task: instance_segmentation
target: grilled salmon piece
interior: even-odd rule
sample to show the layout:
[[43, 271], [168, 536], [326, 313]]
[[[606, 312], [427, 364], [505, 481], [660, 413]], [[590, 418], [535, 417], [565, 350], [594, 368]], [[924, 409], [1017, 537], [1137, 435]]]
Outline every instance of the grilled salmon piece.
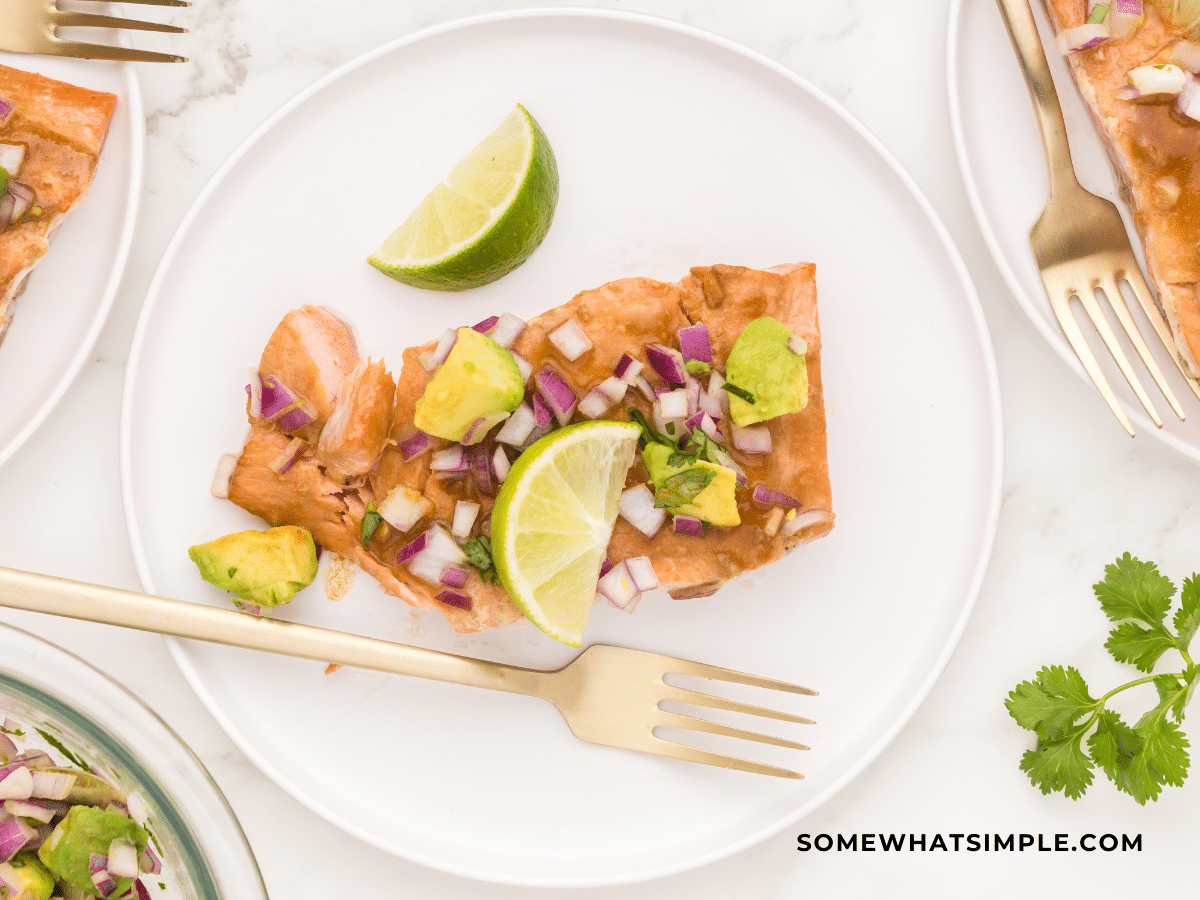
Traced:
[[116, 105], [117, 96], [60, 82], [37, 74], [0, 66], [0, 99], [14, 108], [6, 123], [0, 126], [0, 143], [22, 145], [26, 151], [23, 164], [11, 180], [33, 191], [32, 210], [13, 223], [0, 222], [0, 337], [11, 323], [13, 301], [23, 290], [31, 271], [47, 252], [50, 239], [68, 212], [76, 206], [88, 192]]
[[[1121, 195], [1130, 208], [1143, 249], [1149, 275], [1179, 351], [1191, 376], [1200, 376], [1200, 298], [1197, 294], [1200, 272], [1200, 123], [1175, 111], [1172, 95], [1128, 99], [1130, 69], [1169, 62], [1176, 45], [1185, 37], [1170, 18], [1171, 4], [1145, 3], [1145, 22], [1129, 37], [1113, 38], [1091, 49], [1068, 55], [1071, 73], [1107, 151], [1119, 183]], [[1059, 31], [1084, 24], [1086, 16], [1085, 0], [1045, 0], [1052, 20]]]
[[331, 413], [320, 433], [316, 456], [332, 478], [345, 482], [364, 476], [376, 466], [390, 435], [394, 404], [395, 382], [382, 361], [374, 362], [364, 358], [342, 383]]
[[[723, 368], [734, 341], [746, 325], [762, 316], [774, 317], [807, 342], [808, 399], [804, 409], [767, 421], [774, 448], [770, 454], [748, 454], [734, 449], [728, 416], [720, 424], [722, 442], [744, 471], [750, 487], [760, 484], [799, 499], [806, 511], [827, 511], [800, 528], [780, 528], [781, 510], [755, 503], [747, 489], [737, 501], [741, 524], [730, 528], [709, 527], [701, 538], [678, 534], [665, 526], [652, 539], [618, 518], [608, 552], [612, 560], [648, 555], [663, 586], [677, 599], [711, 594], [732, 577], [778, 559], [798, 543], [825, 535], [832, 527], [832, 504], [828, 470], [814, 266], [798, 264], [763, 270], [721, 265], [695, 268], [677, 284], [642, 278], [621, 279], [581, 293], [565, 304], [531, 319], [512, 348], [538, 369], [549, 364], [581, 395], [609, 375], [626, 352], [645, 361], [645, 344], [675, 345], [678, 329], [697, 323], [708, 324], [715, 365]], [[287, 523], [309, 528], [320, 545], [354, 560], [378, 580], [383, 590], [419, 608], [436, 608], [460, 634], [498, 627], [523, 617], [501, 586], [487, 582], [474, 567], [460, 592], [471, 596], [470, 610], [438, 601], [443, 586], [423, 582], [396, 560], [398, 552], [433, 522], [450, 524], [458, 501], [469, 500], [481, 505], [475, 532], [486, 534], [494, 493], [469, 474], [450, 477], [430, 469], [432, 453], [451, 442], [432, 438], [430, 449], [405, 461], [400, 445], [412, 432], [415, 407], [430, 377], [420, 360], [437, 345], [432, 341], [404, 351], [390, 408], [384, 409], [382, 389], [370, 393], [370, 402], [356, 403], [355, 433], [365, 435], [353, 468], [324, 453], [328, 438], [322, 431], [316, 449], [280, 476], [269, 468], [290, 440], [272, 424], [257, 420], [232, 478], [228, 499], [273, 525]], [[363, 547], [360, 530], [367, 506], [405, 488], [420, 494], [429, 511], [405, 533], [383, 522]], [[310, 320], [292, 311], [272, 336], [273, 352], [309, 339], [319, 346], [301, 350], [298, 361], [278, 360], [311, 374], [318, 358], [328, 358], [328, 331], [296, 325]], [[592, 343], [591, 351], [569, 362], [547, 336], [570, 318], [577, 322]], [[635, 386], [605, 418], [628, 420], [631, 408], [650, 415], [651, 404]], [[332, 407], [338, 409], [358, 382], [354, 374], [344, 377]], [[646, 482], [649, 475], [639, 459], [630, 471], [627, 486]], [[382, 363], [359, 364], [355, 372], [382, 371]], [[336, 410], [324, 420], [325, 431], [339, 422]], [[345, 484], [349, 468], [366, 477]], [[389, 436], [381, 452], [373, 453], [380, 434]], [[491, 454], [497, 446], [490, 436], [483, 441]], [[303, 389], [273, 372], [303, 395]]]

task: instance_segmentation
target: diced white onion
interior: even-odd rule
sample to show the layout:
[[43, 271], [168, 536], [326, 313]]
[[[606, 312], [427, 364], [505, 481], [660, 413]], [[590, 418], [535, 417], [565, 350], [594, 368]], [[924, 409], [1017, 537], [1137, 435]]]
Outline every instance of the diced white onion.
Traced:
[[516, 447], [521, 446], [536, 426], [536, 415], [528, 402], [523, 402], [508, 418], [497, 433], [495, 438], [497, 442]]
[[623, 562], [615, 565], [598, 581], [597, 589], [612, 605], [619, 609], [626, 609], [639, 593], [627, 565]]
[[533, 366], [528, 360], [516, 352], [512, 352], [511, 354], [517, 366], [522, 378], [523, 382], [528, 383], [530, 377], [533, 371]]
[[448, 328], [439, 341], [434, 350], [431, 360], [435, 368], [443, 364], [446, 360], [454, 345], [457, 340], [457, 330]]
[[497, 446], [492, 457], [492, 468], [497, 483], [503, 483], [503, 482], [511, 468], [511, 464], [502, 446]]
[[772, 449], [772, 442], [770, 433], [766, 425], [743, 427], [733, 424], [733, 443], [736, 448], [748, 453], [769, 453]]
[[641, 592], [655, 589], [659, 587], [659, 580], [649, 556], [627, 558], [624, 562], [637, 590]]
[[240, 454], [223, 454], [220, 458], [213, 477], [210, 492], [213, 496], [224, 499], [228, 499], [230, 483], [239, 459]]
[[660, 530], [666, 519], [666, 510], [654, 506], [655, 498], [653, 492], [644, 484], [638, 484], [624, 491], [621, 496], [618, 508], [619, 514], [646, 536], [651, 538]]
[[623, 400], [629, 385], [628, 382], [615, 376], [610, 376], [597, 385], [596, 389], [611, 399], [614, 404]]
[[793, 333], [788, 339], [787, 346], [790, 351], [801, 356], [805, 355], [807, 351], [807, 342], [803, 338]]
[[549, 341], [570, 361], [574, 361], [592, 348], [593, 344], [586, 334], [576, 321], [572, 317], [548, 335]]
[[832, 511], [821, 509], [811, 509], [799, 513], [784, 522], [779, 531], [786, 536], [790, 536], [804, 528], [823, 522], [833, 521], [834, 517]]
[[491, 339], [505, 348], [510, 348], [526, 327], [525, 321], [509, 313], [502, 313], [490, 334]]
[[377, 505], [377, 511], [387, 523], [402, 532], [408, 532], [423, 518], [432, 513], [434, 507], [431, 501], [413, 488], [401, 485], [391, 490], [383, 502]]
[[658, 396], [657, 401], [661, 417], [665, 420], [669, 419], [684, 418], [688, 416], [688, 392], [681, 389], [664, 393]]
[[1178, 95], [1188, 80], [1188, 74], [1178, 66], [1171, 64], [1141, 66], [1131, 69], [1127, 74], [1128, 80], [1141, 96], [1152, 95]]
[[443, 526], [435, 523], [428, 529], [425, 547], [407, 560], [406, 564], [413, 575], [434, 584], [439, 584], [442, 575], [448, 565], [466, 562], [466, 556]]
[[607, 413], [613, 404], [612, 399], [598, 389], [590, 390], [579, 403], [577, 407], [579, 413], [589, 419], [595, 420]]
[[464, 542], [468, 539], [481, 508], [480, 504], [474, 501], [458, 500], [455, 507], [451, 531], [451, 535], [460, 542]]
[[11, 179], [18, 176], [26, 154], [26, 144], [14, 143], [0, 143], [0, 168], [6, 169]]

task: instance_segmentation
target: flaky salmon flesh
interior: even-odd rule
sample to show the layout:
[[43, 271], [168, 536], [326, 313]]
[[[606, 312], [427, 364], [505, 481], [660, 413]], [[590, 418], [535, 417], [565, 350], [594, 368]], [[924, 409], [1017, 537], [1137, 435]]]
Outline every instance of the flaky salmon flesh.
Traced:
[[[430, 451], [405, 460], [399, 444], [413, 432], [414, 410], [430, 376], [420, 361], [437, 342], [406, 349], [395, 378], [382, 363], [360, 360], [351, 326], [329, 310], [308, 306], [288, 312], [270, 337], [259, 364], [261, 376], [276, 378], [309, 401], [316, 418], [289, 434], [261, 417], [251, 417], [251, 433], [229, 482], [228, 499], [271, 525], [297, 525], [308, 529], [323, 548], [349, 558], [377, 580], [383, 591], [421, 609], [437, 609], [460, 634], [495, 628], [523, 617], [500, 584], [487, 583], [476, 568], [460, 592], [470, 597], [470, 609], [437, 600], [444, 587], [417, 578], [396, 555], [434, 521], [450, 526], [458, 500], [474, 501], [482, 507], [474, 529], [484, 531], [495, 498], [472, 477], [431, 471]], [[808, 399], [802, 410], [767, 420], [773, 451], [749, 455], [734, 448], [727, 415], [720, 422], [721, 440], [753, 486], [761, 484], [800, 500], [802, 511], [829, 511], [799, 529], [779, 528], [779, 510], [753, 501], [750, 490], [738, 490], [740, 526], [707, 528], [702, 536], [678, 534], [666, 526], [649, 538], [623, 518], [617, 520], [608, 551], [610, 560], [649, 556], [661, 586], [678, 598], [706, 596], [739, 574], [779, 559], [797, 544], [828, 534], [833, 522], [821, 373], [821, 343], [813, 265], [795, 264], [762, 270], [723, 265], [694, 268], [677, 284], [635, 277], [606, 283], [530, 320], [511, 348], [537, 369], [551, 365], [580, 396], [610, 375], [626, 352], [646, 363], [645, 344], [675, 345], [678, 329], [700, 322], [709, 326], [714, 366], [723, 369], [734, 340], [748, 323], [762, 316], [774, 317], [807, 343]], [[361, 524], [371, 502], [380, 502], [398, 487], [408, 487], [426, 499], [432, 511], [406, 532], [381, 522], [363, 547]], [[547, 336], [572, 318], [592, 342], [592, 349], [571, 363]], [[629, 420], [631, 408], [650, 416], [651, 404], [641, 392], [633, 388], [603, 419]], [[303, 457], [280, 474], [271, 466], [299, 437], [307, 441]], [[628, 473], [627, 486], [646, 483], [649, 475], [639, 459]], [[493, 432], [483, 440], [490, 456], [496, 446]], [[432, 450], [450, 446], [450, 441], [434, 439]]]

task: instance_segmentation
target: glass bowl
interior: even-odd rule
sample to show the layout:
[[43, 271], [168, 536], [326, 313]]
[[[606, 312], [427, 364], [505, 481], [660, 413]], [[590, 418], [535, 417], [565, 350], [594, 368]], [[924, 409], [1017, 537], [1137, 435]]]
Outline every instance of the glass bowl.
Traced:
[[267, 893], [251, 849], [227, 801], [200, 762], [168, 725], [125, 688], [76, 656], [22, 630], [0, 623], [0, 723], [11, 718], [24, 734], [13, 738], [20, 750], [42, 749], [62, 765], [72, 765], [63, 748], [130, 795], [130, 807], [152, 834], [162, 862], [162, 873], [143, 877], [143, 883], [154, 900], [266, 900]]

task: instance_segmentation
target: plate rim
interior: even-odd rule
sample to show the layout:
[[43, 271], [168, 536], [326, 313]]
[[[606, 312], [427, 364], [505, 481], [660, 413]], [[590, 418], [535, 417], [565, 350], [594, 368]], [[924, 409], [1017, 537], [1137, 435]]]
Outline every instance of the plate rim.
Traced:
[[130, 118], [129, 186], [126, 198], [126, 209], [115, 259], [104, 288], [100, 304], [76, 352], [49, 394], [33, 415], [8, 443], [0, 448], [0, 467], [10, 460], [29, 440], [57, 407], [84, 367], [110, 315], [125, 272], [139, 215], [144, 171], [144, 152], [146, 125], [139, 80], [134, 63], [119, 63], [123, 70], [127, 98], [121, 98], [127, 106]]
[[915, 714], [941, 676], [957, 648], [977, 602], [991, 556], [998, 523], [1003, 481], [1003, 426], [998, 371], [986, 319], [969, 271], [940, 216], [899, 161], [866, 126], [807, 79], [762, 53], [723, 36], [674, 19], [639, 12], [593, 7], [547, 7], [509, 10], [457, 18], [391, 39], [340, 65], [307, 85], [265, 118], [229, 155], [197, 195], [168, 244], [148, 289], [132, 341], [122, 395], [119, 445], [122, 501], [135, 567], [145, 590], [153, 593], [153, 581], [142, 545], [132, 485], [131, 456], [132, 407], [145, 336], [163, 284], [189, 229], [224, 179], [259, 140], [287, 115], [333, 82], [379, 58], [447, 33], [520, 20], [596, 19], [673, 33], [729, 52], [763, 68], [801, 90], [848, 126], [882, 161], [907, 192], [931, 226], [963, 292], [980, 347], [991, 425], [991, 463], [981, 539], [966, 595], [942, 649], [907, 704], [868, 750], [840, 777], [782, 819], [715, 850], [674, 863], [602, 876], [568, 877], [513, 874], [493, 871], [403, 848], [360, 829], [344, 816], [324, 807], [276, 769], [244, 737], [203, 685], [178, 638], [165, 638], [169, 651], [190, 686], [233, 743], [275, 784], [315, 814], [370, 845], [400, 857], [443, 872], [484, 882], [529, 887], [602, 887], [650, 881], [692, 870], [748, 849], [816, 810], [850, 783], [885, 750]]
[[[953, 142], [962, 180], [975, 221], [983, 237], [993, 262], [1021, 311], [1059, 358], [1090, 389], [1094, 389], [1093, 383], [1065, 338], [1040, 312], [1040, 303], [1032, 297], [1012, 266], [986, 211], [975, 170], [970, 161], [962, 114], [962, 86], [959, 79], [960, 63], [959, 45], [963, 39], [962, 10], [964, 0], [951, 0], [948, 18], [946, 53], [947, 95]], [[1155, 426], [1142, 407], [1119, 395], [1117, 401], [1141, 433], [1150, 434], [1187, 459], [1200, 464], [1200, 447], [1186, 443], [1171, 432]]]

